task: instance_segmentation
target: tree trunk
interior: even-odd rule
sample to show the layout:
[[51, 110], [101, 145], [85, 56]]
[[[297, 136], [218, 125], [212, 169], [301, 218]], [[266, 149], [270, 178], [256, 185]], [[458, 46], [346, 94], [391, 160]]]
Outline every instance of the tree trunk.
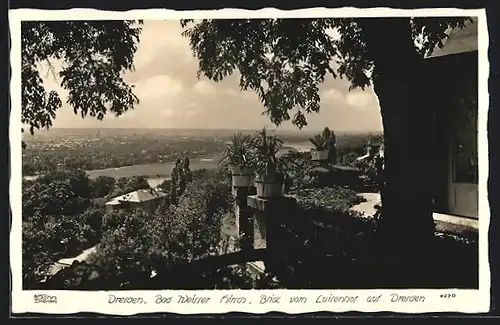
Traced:
[[430, 105], [425, 102], [425, 83], [420, 72], [424, 61], [415, 51], [408, 18], [374, 18], [360, 21], [374, 67], [372, 78], [374, 90], [379, 100], [383, 124], [385, 153], [383, 176], [385, 180], [385, 186], [382, 193], [382, 216], [377, 228], [377, 236], [383, 257], [390, 262], [417, 265], [422, 261], [422, 253], [427, 254], [428, 245], [433, 237], [434, 223], [432, 215], [432, 169], [434, 165], [433, 144], [433, 114]]

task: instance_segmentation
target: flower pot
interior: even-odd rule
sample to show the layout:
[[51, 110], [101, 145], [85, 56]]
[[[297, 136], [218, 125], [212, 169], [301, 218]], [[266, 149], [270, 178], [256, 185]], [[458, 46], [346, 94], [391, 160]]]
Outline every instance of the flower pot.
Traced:
[[283, 181], [267, 182], [264, 180], [260, 180], [256, 181], [256, 193], [258, 197], [265, 198], [279, 197], [283, 196], [285, 188], [285, 184]]
[[312, 151], [311, 149], [311, 159], [314, 161], [324, 161], [328, 160], [329, 154], [329, 150], [317, 150], [313, 149]]
[[252, 168], [246, 167], [231, 167], [232, 181], [232, 186], [235, 187], [249, 187], [251, 184], [253, 172]]

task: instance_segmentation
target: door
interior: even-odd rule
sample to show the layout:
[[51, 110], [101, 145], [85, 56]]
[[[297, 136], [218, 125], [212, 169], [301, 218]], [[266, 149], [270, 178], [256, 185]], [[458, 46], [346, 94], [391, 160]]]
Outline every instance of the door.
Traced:
[[449, 187], [448, 202], [450, 213], [465, 217], [478, 218], [478, 157], [477, 144], [478, 140], [477, 127], [477, 80], [471, 80], [467, 84], [467, 88], [458, 99], [455, 103], [454, 108], [452, 132], [450, 144], [450, 164]]

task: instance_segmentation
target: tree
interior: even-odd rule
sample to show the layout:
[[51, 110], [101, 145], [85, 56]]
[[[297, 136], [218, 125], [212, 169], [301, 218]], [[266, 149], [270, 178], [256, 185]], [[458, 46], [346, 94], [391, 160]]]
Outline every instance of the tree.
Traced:
[[67, 171], [61, 172], [59, 171], [47, 174], [41, 177], [34, 182], [26, 182], [23, 187], [23, 219], [29, 219], [35, 212], [39, 212], [46, 216], [67, 215], [75, 215], [81, 213], [91, 205], [91, 199], [93, 195], [88, 176], [84, 171], [78, 170], [74, 171]]
[[[425, 53], [431, 53], [436, 45], [441, 46], [449, 27], [464, 27], [468, 18], [407, 17], [403, 18], [264, 19], [218, 20], [205, 19], [200, 21], [184, 20], [180, 24], [186, 29], [183, 33], [189, 40], [192, 51], [199, 62], [198, 77], [202, 74], [213, 81], [217, 82], [238, 71], [241, 90], [254, 90], [265, 107], [265, 112], [276, 126], [289, 119], [300, 128], [307, 124], [306, 114], [320, 111], [319, 84], [324, 81], [326, 75], [349, 79], [352, 89], [372, 86], [379, 100], [384, 130], [385, 156], [385, 190], [383, 194], [383, 217], [378, 226], [379, 244], [384, 256], [401, 263], [407, 256], [406, 262], [419, 261], [419, 253], [426, 253], [425, 244], [433, 238], [432, 195], [429, 189], [432, 183], [433, 148], [431, 139], [432, 117], [431, 105], [421, 93], [426, 75], [422, 75]], [[428, 150], [417, 157], [410, 151], [423, 143]], [[338, 39], [331, 37], [328, 30], [337, 30], [340, 35]]]
[[[427, 18], [407, 18], [266, 19], [182, 21], [193, 52], [199, 63], [199, 73], [217, 82], [236, 71], [240, 74], [240, 89], [256, 91], [272, 122], [278, 124], [291, 119], [299, 128], [307, 124], [306, 114], [320, 111], [319, 85], [328, 74], [349, 79], [353, 88], [372, 86], [379, 99], [384, 129], [385, 156], [383, 206], [383, 217], [378, 227], [379, 241], [384, 254], [400, 263], [419, 261], [418, 255], [430, 251], [424, 247], [433, 230], [431, 184], [433, 159], [431, 134], [432, 122], [430, 104], [421, 93], [426, 75], [422, 75], [423, 55], [442, 43], [448, 27], [464, 27], [467, 17]], [[60, 75], [62, 87], [69, 91], [68, 103], [84, 117], [89, 115], [101, 119], [109, 111], [119, 116], [139, 102], [132, 90], [121, 78], [121, 72], [133, 69], [133, 58], [139, 39], [140, 28], [130, 21], [103, 21], [22, 22], [22, 122], [29, 125], [32, 133], [37, 129], [50, 127], [57, 110], [63, 105], [58, 93], [46, 91], [37, 69], [38, 64], [45, 61], [51, 65], [52, 58], [65, 61]], [[341, 36], [336, 40], [327, 32], [335, 28]], [[417, 158], [411, 150], [426, 144]]]
[[[228, 181], [227, 175], [223, 173], [214, 173], [205, 178], [195, 179], [188, 184], [184, 195], [178, 197], [177, 205], [169, 205], [165, 210], [151, 215], [140, 210], [122, 211], [111, 211], [106, 213], [103, 219], [102, 234], [102, 241], [98, 244], [96, 252], [89, 261], [97, 265], [102, 271], [110, 290], [115, 289], [128, 282], [133, 281], [140, 285], [141, 279], [149, 279], [152, 270], [159, 274], [164, 274], [177, 266], [210, 256], [216, 249], [222, 239], [220, 230], [223, 217], [232, 211], [231, 185]], [[174, 278], [170, 281], [176, 282], [183, 281], [179, 278]]]
[[148, 278], [151, 272], [151, 267], [148, 256], [148, 252], [154, 249], [151, 245], [151, 239], [147, 232], [145, 227], [151, 216], [139, 209], [128, 211], [113, 211], [107, 212], [103, 218], [102, 231], [102, 239], [96, 248], [95, 254], [90, 258], [90, 262], [96, 264], [103, 272], [102, 276], [108, 280], [108, 285], [117, 287], [124, 283], [134, 279]]
[[99, 176], [92, 182], [93, 194], [95, 198], [100, 198], [105, 197], [110, 194], [113, 190], [115, 186], [115, 180], [113, 177], [103, 176]]
[[22, 123], [29, 125], [31, 134], [37, 129], [50, 127], [58, 109], [62, 107], [62, 100], [56, 91], [46, 91], [38, 70], [39, 64], [46, 62], [54, 73], [53, 60], [63, 60], [63, 67], [59, 74], [61, 86], [70, 92], [66, 102], [73, 107], [75, 114], [81, 113], [82, 118], [88, 115], [102, 120], [107, 111], [119, 116], [138, 103], [138, 98], [132, 93], [132, 87], [124, 82], [121, 73], [133, 69], [133, 60], [139, 38], [141, 21], [115, 21], [24, 21], [21, 26], [22, 86]]
[[184, 174], [186, 178], [186, 182], [191, 182], [193, 178], [192, 171], [190, 167], [190, 160], [188, 157], [184, 157], [183, 164], [183, 166]]
[[151, 189], [146, 177], [142, 176], [134, 176], [130, 177], [122, 177], [115, 179], [115, 185], [113, 190], [107, 196], [107, 198], [112, 198], [126, 194], [137, 190], [144, 189]]

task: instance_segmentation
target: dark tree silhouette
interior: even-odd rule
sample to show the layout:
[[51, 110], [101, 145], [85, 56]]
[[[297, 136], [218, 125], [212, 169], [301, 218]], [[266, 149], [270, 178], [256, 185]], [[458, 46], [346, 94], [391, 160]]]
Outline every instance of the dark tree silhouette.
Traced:
[[[297, 19], [186, 20], [180, 21], [193, 52], [199, 63], [198, 77], [202, 74], [213, 81], [217, 82], [234, 73], [239, 73], [241, 90], [252, 90], [257, 93], [271, 121], [277, 125], [288, 120], [300, 128], [307, 124], [306, 114], [320, 111], [319, 84], [324, 81], [326, 74], [347, 79], [351, 82], [351, 89], [372, 86], [380, 102], [384, 132], [385, 154], [385, 190], [383, 194], [383, 216], [378, 226], [378, 231], [381, 256], [393, 261], [408, 257], [407, 262], [418, 262], [420, 253], [426, 253], [425, 244], [431, 242], [434, 226], [432, 215], [431, 171], [433, 164], [431, 131], [432, 125], [431, 101], [421, 94], [426, 76], [422, 74], [425, 54], [432, 52], [436, 45], [440, 47], [449, 27], [463, 28], [469, 17], [421, 17], [416, 18], [365, 18]], [[425, 142], [429, 151], [417, 156], [410, 151]], [[334, 29], [341, 35], [337, 40], [328, 31]], [[295, 115], [291, 116], [291, 110], [296, 110]]]
[[52, 60], [63, 60], [63, 69], [59, 73], [60, 85], [70, 92], [67, 101], [73, 108], [75, 113], [84, 117], [88, 115], [102, 119], [107, 112], [111, 112], [118, 116], [130, 109], [139, 101], [132, 91], [132, 87], [124, 82], [120, 73], [133, 69], [133, 60], [139, 40], [141, 22], [127, 21], [25, 21], [21, 25], [22, 53], [22, 123], [30, 126], [31, 134], [37, 129], [50, 127], [57, 111], [64, 104], [56, 91], [46, 91], [38, 70], [39, 63], [48, 63], [53, 72]]

